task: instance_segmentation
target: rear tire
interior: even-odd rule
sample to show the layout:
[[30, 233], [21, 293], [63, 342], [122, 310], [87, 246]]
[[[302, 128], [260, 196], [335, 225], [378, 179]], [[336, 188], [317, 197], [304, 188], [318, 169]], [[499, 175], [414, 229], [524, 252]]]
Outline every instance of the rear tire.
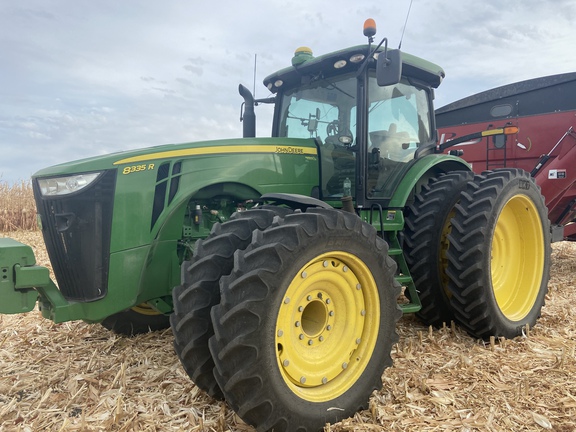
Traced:
[[244, 249], [250, 244], [253, 230], [267, 228], [273, 223], [275, 216], [291, 213], [290, 209], [268, 206], [262, 208], [236, 213], [225, 223], [215, 224], [209, 236], [196, 242], [194, 254], [191, 260], [182, 264], [182, 284], [173, 290], [174, 312], [170, 318], [174, 336], [174, 348], [186, 372], [197, 386], [216, 399], [223, 399], [223, 394], [213, 375], [214, 363], [208, 347], [208, 340], [214, 333], [210, 316], [210, 309], [220, 302], [219, 282], [222, 277], [229, 274], [233, 266], [235, 251]]
[[461, 192], [466, 188], [467, 182], [474, 178], [474, 174], [469, 171], [457, 171], [434, 178], [415, 196], [414, 203], [409, 206], [405, 214], [404, 245], [404, 255], [422, 304], [422, 308], [416, 315], [424, 324], [439, 327], [445, 323], [449, 324], [454, 318], [447, 292], [448, 278], [446, 274], [447, 262], [446, 253], [449, 247], [447, 236], [451, 230], [451, 219], [454, 214], [454, 207], [459, 200]]
[[537, 185], [527, 172], [517, 169], [502, 169], [483, 173], [475, 177], [462, 195], [452, 222], [452, 230], [449, 236], [450, 246], [447, 254], [449, 261], [447, 272], [450, 279], [449, 286], [451, 304], [459, 324], [475, 337], [486, 339], [493, 335], [511, 338], [520, 335], [526, 325], [533, 326], [540, 315], [545, 299], [550, 268], [550, 226], [543, 198]]
[[382, 386], [381, 376], [384, 369], [392, 364], [390, 354], [392, 346], [397, 340], [395, 325], [401, 314], [397, 304], [400, 288], [394, 279], [396, 264], [387, 254], [388, 247], [372, 226], [362, 222], [357, 216], [334, 210], [310, 209], [305, 213], [294, 213], [278, 221], [278, 225], [255, 233], [252, 243], [246, 250], [237, 254], [233, 272], [221, 280], [222, 300], [212, 311], [215, 334], [210, 340], [210, 347], [216, 366], [214, 374], [228, 402], [243, 420], [261, 430], [290, 431], [314, 431], [322, 429], [327, 422], [335, 422], [353, 415], [359, 409], [365, 407], [371, 393]]

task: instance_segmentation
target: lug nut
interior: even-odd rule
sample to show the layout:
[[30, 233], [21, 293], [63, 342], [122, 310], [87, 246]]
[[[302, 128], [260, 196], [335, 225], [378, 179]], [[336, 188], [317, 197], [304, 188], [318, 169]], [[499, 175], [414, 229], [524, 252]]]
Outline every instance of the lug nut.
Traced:
[[278, 330], [277, 335], [278, 337], [282, 337], [283, 336], [283, 332], [282, 330]]

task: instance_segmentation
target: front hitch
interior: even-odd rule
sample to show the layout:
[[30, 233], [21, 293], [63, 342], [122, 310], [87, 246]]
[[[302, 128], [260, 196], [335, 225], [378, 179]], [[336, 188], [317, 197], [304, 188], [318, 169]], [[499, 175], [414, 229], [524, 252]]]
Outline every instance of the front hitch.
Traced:
[[49, 270], [45, 267], [35, 265], [36, 261], [31, 247], [18, 242], [9, 238], [0, 238], [0, 313], [8, 314], [23, 313], [33, 310], [36, 304], [38, 297], [38, 291], [34, 288], [44, 287], [48, 286], [51, 282], [49, 274]]

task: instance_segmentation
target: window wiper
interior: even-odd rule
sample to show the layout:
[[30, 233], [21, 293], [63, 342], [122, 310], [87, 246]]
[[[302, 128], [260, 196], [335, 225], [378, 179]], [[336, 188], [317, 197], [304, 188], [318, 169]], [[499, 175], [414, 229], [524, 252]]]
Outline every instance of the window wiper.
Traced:
[[343, 90], [335, 84], [331, 82], [324, 78], [321, 78], [321, 80], [325, 82], [331, 86], [336, 90], [351, 98], [351, 99], [355, 99], [355, 96], [350, 94], [347, 92]]

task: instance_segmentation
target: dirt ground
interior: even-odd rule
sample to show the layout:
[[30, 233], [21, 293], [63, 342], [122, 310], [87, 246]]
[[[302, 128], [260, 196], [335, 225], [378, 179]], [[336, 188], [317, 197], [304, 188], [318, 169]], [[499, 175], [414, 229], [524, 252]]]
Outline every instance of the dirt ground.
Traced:
[[[553, 264], [546, 303], [539, 323], [522, 337], [486, 343], [472, 339], [454, 325], [439, 330], [424, 327], [412, 316], [403, 316], [398, 325], [400, 340], [393, 352], [394, 366], [384, 372], [382, 390], [374, 394], [370, 401], [370, 408], [343, 422], [325, 428], [331, 431], [532, 431], [550, 430], [566, 432], [576, 430], [576, 307], [576, 245], [564, 242], [553, 245]], [[24, 315], [0, 315], [0, 431], [252, 431], [223, 403], [215, 401], [196, 388], [182, 369], [172, 349], [172, 335], [170, 330], [127, 338], [116, 336], [100, 326], [76, 322], [55, 324], [42, 318], [35, 311]], [[27, 244], [33, 244], [39, 264], [49, 264], [38, 232], [16, 232], [9, 235]]]

